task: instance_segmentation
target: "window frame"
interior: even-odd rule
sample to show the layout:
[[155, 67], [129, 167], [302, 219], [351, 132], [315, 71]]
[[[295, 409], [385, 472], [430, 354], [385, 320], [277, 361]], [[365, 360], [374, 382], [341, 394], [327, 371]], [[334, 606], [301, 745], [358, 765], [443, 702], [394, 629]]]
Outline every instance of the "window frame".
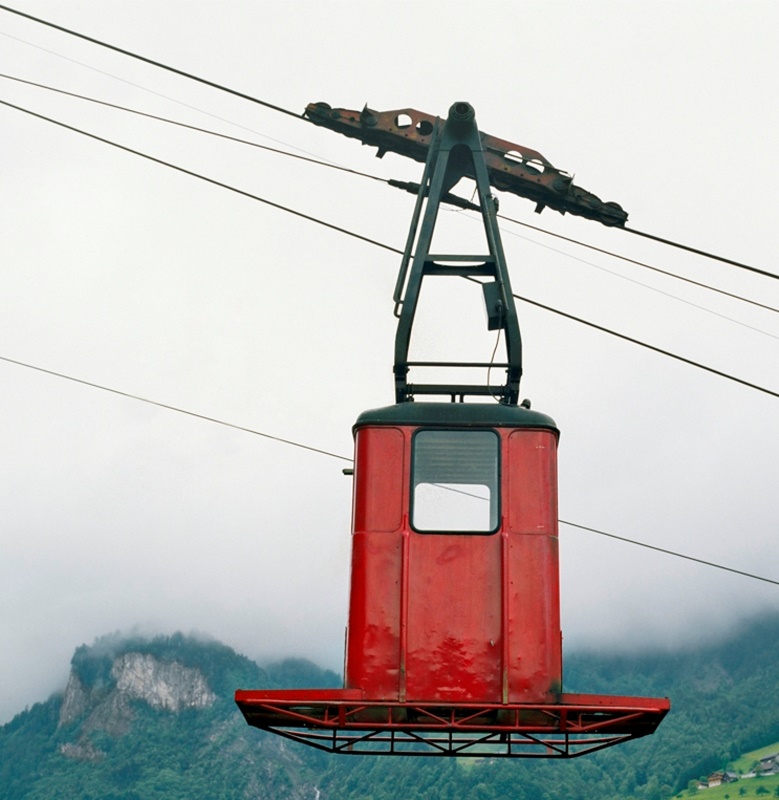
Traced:
[[[465, 428], [453, 426], [441, 427], [424, 426], [416, 429], [412, 434], [410, 452], [409, 489], [409, 526], [411, 530], [422, 535], [447, 535], [460, 536], [464, 535], [481, 536], [493, 536], [501, 530], [502, 514], [502, 439], [498, 431], [491, 427], [473, 427]], [[421, 433], [445, 433], [448, 432], [469, 434], [478, 433], [490, 433], [496, 439], [495, 506], [494, 504], [495, 526], [487, 530], [477, 529], [464, 529], [460, 530], [419, 528], [414, 525], [416, 487], [422, 483], [418, 484], [415, 479], [416, 467], [416, 438]], [[493, 509], [493, 501], [490, 497], [490, 516]], [[489, 484], [481, 484], [490, 488]]]

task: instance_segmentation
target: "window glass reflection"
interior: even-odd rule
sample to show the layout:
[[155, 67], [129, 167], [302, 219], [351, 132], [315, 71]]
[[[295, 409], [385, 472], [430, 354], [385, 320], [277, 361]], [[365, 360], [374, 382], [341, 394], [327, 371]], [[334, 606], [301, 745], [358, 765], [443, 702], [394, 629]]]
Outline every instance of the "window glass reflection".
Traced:
[[468, 431], [430, 430], [418, 432], [414, 438], [412, 477], [412, 526], [418, 531], [441, 532], [491, 532], [497, 530], [499, 515], [498, 469], [499, 439], [495, 431]]

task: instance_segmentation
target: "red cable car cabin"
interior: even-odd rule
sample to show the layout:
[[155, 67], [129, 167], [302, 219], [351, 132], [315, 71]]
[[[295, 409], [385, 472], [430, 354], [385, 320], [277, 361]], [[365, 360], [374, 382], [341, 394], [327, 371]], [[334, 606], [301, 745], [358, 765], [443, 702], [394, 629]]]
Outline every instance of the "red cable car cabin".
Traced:
[[362, 414], [355, 426], [355, 476], [351, 588], [345, 682], [347, 687], [361, 690], [364, 698], [405, 702], [432, 701], [497, 704], [554, 702], [561, 692], [562, 672], [558, 567], [556, 455], [558, 432], [551, 418], [523, 407], [479, 404], [405, 403]]
[[238, 690], [235, 699], [249, 724], [329, 751], [378, 755], [438, 755], [512, 757], [571, 757], [652, 733], [669, 709], [669, 700], [563, 693], [557, 522], [557, 428], [551, 418], [522, 406], [455, 403], [405, 403], [364, 412], [354, 425], [355, 451], [351, 585], [345, 666], [345, 687], [341, 690]]
[[[551, 418], [517, 402], [521, 369], [521, 339], [481, 141], [470, 104], [455, 103], [445, 126], [413, 127], [417, 138], [433, 137], [394, 297], [399, 320], [395, 350], [396, 405], [362, 413], [354, 427], [355, 451], [351, 586], [343, 690], [238, 690], [235, 699], [249, 724], [327, 750], [357, 754], [535, 757], [570, 757], [652, 733], [670, 708], [669, 700], [562, 693], [557, 518], [557, 428]], [[489, 330], [503, 331], [507, 363], [409, 362], [409, 344], [419, 292], [424, 276], [472, 278], [483, 290]], [[475, 177], [489, 254], [432, 255], [430, 247], [439, 205], [462, 175]], [[409, 368], [422, 366], [506, 370], [506, 385], [408, 383]], [[449, 395], [453, 402], [411, 402], [419, 395]], [[372, 131], [376, 121], [364, 114], [351, 121]], [[489, 396], [489, 403], [454, 402], [468, 395]], [[417, 242], [410, 273], [411, 248]]]

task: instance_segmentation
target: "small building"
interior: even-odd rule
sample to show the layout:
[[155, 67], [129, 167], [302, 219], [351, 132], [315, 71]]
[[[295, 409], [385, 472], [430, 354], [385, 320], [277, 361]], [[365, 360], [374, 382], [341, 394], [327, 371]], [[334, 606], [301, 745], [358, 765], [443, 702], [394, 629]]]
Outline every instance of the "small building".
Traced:
[[759, 759], [755, 772], [761, 775], [776, 774], [779, 770], [779, 753], [772, 753], [774, 754], [767, 755]]
[[709, 789], [710, 788], [724, 784], [734, 782], [738, 780], [739, 776], [735, 773], [727, 771], [717, 771], [708, 776], [706, 783]]

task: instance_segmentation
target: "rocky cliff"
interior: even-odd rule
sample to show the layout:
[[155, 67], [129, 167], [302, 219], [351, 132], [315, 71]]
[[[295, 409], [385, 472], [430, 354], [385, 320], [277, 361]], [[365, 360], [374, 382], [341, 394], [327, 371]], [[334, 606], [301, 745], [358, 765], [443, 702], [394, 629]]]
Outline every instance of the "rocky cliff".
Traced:
[[[314, 800], [319, 795], [317, 754], [304, 752], [280, 739], [249, 728], [232, 702], [235, 687], [273, 685], [277, 679], [221, 643], [176, 635], [148, 640], [107, 637], [75, 651], [65, 692], [28, 710], [0, 730], [0, 796], [5, 800], [46, 800], [70, 796], [92, 800], [212, 800], [216, 798], [292, 800]], [[337, 677], [304, 662], [289, 662], [269, 668], [271, 673], [314, 681], [333, 681]]]
[[99, 682], [91, 686], [85, 686], [75, 665], [71, 670], [59, 713], [59, 727], [67, 727], [87, 715], [79, 730], [78, 740], [61, 743], [60, 751], [67, 757], [93, 760], [105, 754], [93, 746], [89, 738], [92, 731], [101, 730], [113, 736], [121, 736], [129, 730], [134, 714], [132, 701], [139, 701], [155, 709], [178, 712], [186, 708], [202, 709], [213, 705], [217, 698], [199, 669], [185, 666], [177, 661], [165, 662], [146, 652], [126, 652], [112, 659], [110, 671], [111, 683], [104, 685]]
[[111, 676], [115, 683], [107, 695], [103, 687], [85, 688], [74, 667], [71, 671], [65, 692], [60, 713], [60, 725], [66, 725], [76, 720], [89, 706], [96, 706], [93, 713], [102, 705], [123, 705], [130, 700], [139, 700], [153, 707], [176, 712], [184, 708], [204, 708], [214, 704], [216, 697], [202, 673], [197, 669], [185, 666], [175, 661], [168, 663], [162, 662], [149, 653], [129, 652], [115, 658], [111, 666]]

